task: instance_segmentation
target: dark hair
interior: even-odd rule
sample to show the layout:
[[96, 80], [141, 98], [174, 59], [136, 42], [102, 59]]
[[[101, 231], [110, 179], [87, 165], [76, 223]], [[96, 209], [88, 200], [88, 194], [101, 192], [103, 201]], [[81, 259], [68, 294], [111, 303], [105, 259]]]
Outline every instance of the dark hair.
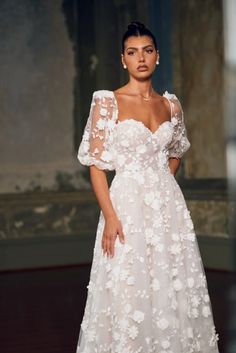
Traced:
[[157, 45], [155, 37], [149, 29], [145, 27], [145, 25], [137, 21], [132, 21], [134, 22], [130, 22], [125, 33], [124, 34], [122, 40], [122, 53], [124, 53], [124, 50], [125, 42], [129, 37], [134, 36], [138, 37], [139, 36], [149, 36], [152, 40], [155, 48], [157, 51]]

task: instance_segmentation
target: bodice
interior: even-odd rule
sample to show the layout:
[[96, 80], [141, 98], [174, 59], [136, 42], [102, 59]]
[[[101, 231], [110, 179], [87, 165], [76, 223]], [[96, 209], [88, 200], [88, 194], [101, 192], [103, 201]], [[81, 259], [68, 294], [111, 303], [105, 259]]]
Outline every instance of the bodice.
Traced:
[[125, 171], [130, 173], [135, 172], [143, 171], [149, 168], [156, 170], [167, 170], [168, 168], [169, 145], [172, 141], [173, 129], [173, 121], [165, 121], [159, 126], [155, 132], [151, 132], [141, 121], [135, 120], [133, 117], [122, 121], [117, 121], [114, 128], [112, 146], [111, 151], [116, 172], [120, 173]]
[[128, 173], [145, 171], [147, 169], [168, 171], [168, 158], [172, 157], [180, 159], [190, 146], [186, 133], [183, 112], [180, 102], [176, 96], [167, 92], [162, 95], [170, 102], [170, 120], [162, 122], [154, 133], [141, 122], [132, 117], [121, 121], [118, 120], [118, 105], [113, 91], [104, 90], [94, 91], [89, 116], [84, 130], [83, 137], [78, 152], [78, 158], [83, 165], [94, 165], [103, 170], [114, 170], [118, 173], [124, 172]]

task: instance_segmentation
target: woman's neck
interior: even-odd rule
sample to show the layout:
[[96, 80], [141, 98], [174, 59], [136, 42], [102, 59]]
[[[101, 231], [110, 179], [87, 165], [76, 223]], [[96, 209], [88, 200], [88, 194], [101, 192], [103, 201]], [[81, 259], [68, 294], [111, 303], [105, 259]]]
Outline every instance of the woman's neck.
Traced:
[[153, 91], [152, 84], [151, 80], [141, 81], [139, 81], [132, 79], [131, 78], [126, 87], [133, 93], [135, 93], [140, 94], [145, 96], [149, 96], [152, 91]]

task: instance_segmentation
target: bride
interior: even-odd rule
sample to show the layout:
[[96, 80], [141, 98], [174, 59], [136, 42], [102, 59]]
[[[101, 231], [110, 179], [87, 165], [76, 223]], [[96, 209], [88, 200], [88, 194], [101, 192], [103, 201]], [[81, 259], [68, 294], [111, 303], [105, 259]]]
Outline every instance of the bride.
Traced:
[[[183, 109], [177, 95], [166, 92], [161, 95], [153, 89], [151, 79], [160, 58], [155, 37], [144, 25], [138, 22], [132, 22], [124, 34], [122, 42], [122, 64], [129, 74], [129, 82], [124, 86], [113, 91], [101, 90], [93, 93], [90, 112], [78, 152], [78, 158], [81, 164], [89, 166], [92, 186], [101, 209], [97, 230], [85, 309], [78, 340], [77, 353], [218, 353], [218, 335], [215, 329], [205, 274], [192, 221], [183, 196], [175, 177], [183, 156], [190, 146], [185, 129]], [[106, 174], [110, 170], [115, 170], [115, 175], [109, 189]]]

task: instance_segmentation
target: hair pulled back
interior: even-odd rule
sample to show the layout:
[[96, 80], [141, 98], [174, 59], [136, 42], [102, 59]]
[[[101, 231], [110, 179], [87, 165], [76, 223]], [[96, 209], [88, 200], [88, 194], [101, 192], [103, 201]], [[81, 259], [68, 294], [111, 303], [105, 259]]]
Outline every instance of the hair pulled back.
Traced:
[[123, 36], [122, 41], [122, 53], [124, 53], [124, 50], [125, 42], [129, 37], [134, 36], [138, 37], [139, 36], [149, 36], [152, 40], [155, 48], [157, 51], [157, 45], [156, 40], [154, 36], [151, 31], [147, 28], [145, 26], [143, 23], [137, 21], [133, 21], [128, 24], [127, 29]]

